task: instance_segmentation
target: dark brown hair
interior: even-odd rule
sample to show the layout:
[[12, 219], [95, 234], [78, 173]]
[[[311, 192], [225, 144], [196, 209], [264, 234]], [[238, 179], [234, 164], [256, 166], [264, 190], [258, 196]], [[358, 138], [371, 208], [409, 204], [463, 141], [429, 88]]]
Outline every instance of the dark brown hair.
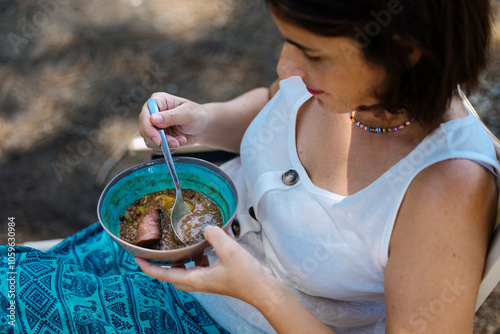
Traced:
[[[492, 14], [490, 0], [309, 0], [266, 0], [275, 14], [319, 35], [352, 37], [361, 47], [364, 55], [367, 60], [384, 68], [387, 73], [386, 90], [378, 96], [382, 103], [376, 106], [394, 113], [405, 109], [410, 116], [426, 124], [434, 124], [440, 121], [453, 95], [457, 93], [457, 84], [469, 94], [477, 85], [479, 75], [486, 65], [491, 34], [491, 19]], [[421, 50], [421, 56], [417, 64], [411, 64], [408, 56], [415, 46]], [[373, 108], [373, 106], [360, 106], [360, 110]]]

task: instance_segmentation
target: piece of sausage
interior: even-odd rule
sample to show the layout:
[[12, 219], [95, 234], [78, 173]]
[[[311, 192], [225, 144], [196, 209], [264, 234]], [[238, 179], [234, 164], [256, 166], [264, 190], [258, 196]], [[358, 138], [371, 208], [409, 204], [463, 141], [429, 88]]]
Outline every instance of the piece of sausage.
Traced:
[[150, 213], [141, 219], [137, 229], [136, 244], [137, 245], [142, 247], [151, 248], [161, 239], [160, 215], [158, 210], [155, 210]]

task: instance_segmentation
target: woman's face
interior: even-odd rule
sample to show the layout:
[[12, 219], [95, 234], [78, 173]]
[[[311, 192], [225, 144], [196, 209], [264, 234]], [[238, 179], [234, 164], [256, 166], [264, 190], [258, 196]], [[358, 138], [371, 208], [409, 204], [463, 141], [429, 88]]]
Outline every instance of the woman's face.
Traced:
[[380, 103], [376, 97], [377, 89], [382, 89], [385, 76], [385, 71], [381, 68], [367, 62], [362, 53], [362, 49], [358, 47], [352, 39], [344, 37], [330, 37], [320, 36], [282, 19], [278, 15], [273, 15], [275, 21], [285, 40], [278, 66], [278, 74], [281, 80], [293, 76], [301, 76], [310, 93], [311, 93], [323, 109], [338, 113], [345, 113], [355, 110], [360, 106], [368, 106]]

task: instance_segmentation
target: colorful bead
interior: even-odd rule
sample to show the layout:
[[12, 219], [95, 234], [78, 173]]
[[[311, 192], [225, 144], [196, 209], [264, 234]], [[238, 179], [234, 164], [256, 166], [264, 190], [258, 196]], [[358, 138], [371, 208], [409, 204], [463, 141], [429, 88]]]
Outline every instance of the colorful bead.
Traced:
[[353, 124], [358, 127], [366, 131], [381, 133], [394, 132], [398, 131], [402, 129], [411, 124], [414, 120], [413, 118], [407, 121], [403, 124], [395, 127], [381, 127], [373, 128], [366, 125], [356, 120], [352, 112], [349, 112], [349, 117]]

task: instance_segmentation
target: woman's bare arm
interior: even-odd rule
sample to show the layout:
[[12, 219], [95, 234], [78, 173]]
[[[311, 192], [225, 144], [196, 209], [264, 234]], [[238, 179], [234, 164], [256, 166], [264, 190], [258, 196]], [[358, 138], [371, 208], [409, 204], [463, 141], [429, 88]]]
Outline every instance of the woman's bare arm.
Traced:
[[269, 89], [265, 88], [257, 88], [246, 93], [230, 101], [221, 103], [210, 103], [203, 105], [209, 115], [209, 122], [205, 132], [202, 136], [200, 142], [207, 145], [232, 152], [238, 152], [243, 135], [251, 122], [269, 100]]
[[492, 173], [472, 161], [460, 159], [454, 159], [441, 162], [429, 167], [418, 175], [411, 184], [401, 206], [391, 238], [389, 259], [385, 274], [386, 320], [386, 333], [471, 333], [477, 296], [488, 244], [495, 218], [497, 198], [497, 190]]
[[269, 88], [257, 88], [227, 102], [209, 103], [201, 105], [185, 99], [165, 93], [156, 93], [152, 95], [159, 107], [160, 112], [151, 117], [146, 103], [142, 109], [139, 118], [140, 133], [149, 147], [154, 148], [158, 146], [161, 140], [157, 129], [165, 129], [166, 136], [170, 147], [174, 149], [186, 144], [202, 143], [217, 148], [233, 152], [238, 152], [242, 137], [247, 128], [253, 119], [269, 100], [270, 92]]

